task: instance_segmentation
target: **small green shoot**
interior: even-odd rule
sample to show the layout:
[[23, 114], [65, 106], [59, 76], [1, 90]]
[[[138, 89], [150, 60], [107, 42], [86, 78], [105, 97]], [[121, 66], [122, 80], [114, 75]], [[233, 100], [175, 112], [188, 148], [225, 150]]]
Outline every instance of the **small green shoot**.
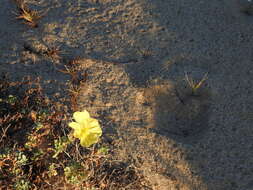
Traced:
[[57, 165], [55, 163], [51, 163], [53, 164], [50, 164], [48, 172], [48, 174], [50, 177], [55, 176], [59, 175], [58, 174], [57, 169]]
[[57, 158], [60, 153], [65, 152], [67, 155], [66, 151], [67, 147], [70, 143], [70, 139], [69, 141], [68, 137], [64, 136], [63, 137], [59, 137], [59, 139], [57, 139], [54, 141], [55, 155], [54, 153], [53, 158]]
[[137, 49], [137, 50], [139, 54], [142, 58], [146, 59], [152, 56], [153, 56], [153, 52], [148, 48], [149, 49]]
[[196, 96], [197, 94], [198, 89], [199, 89], [208, 78], [208, 74], [206, 73], [202, 79], [198, 82], [196, 82], [191, 78], [187, 75], [187, 72], [185, 75], [185, 78], [188, 84], [191, 89], [191, 95]]
[[80, 184], [84, 182], [87, 178], [88, 177], [88, 173], [86, 172], [85, 171], [84, 167], [80, 164], [76, 162], [74, 162], [68, 166], [64, 168], [64, 173], [66, 181], [71, 184]]
[[21, 179], [17, 181], [14, 185], [14, 189], [17, 190], [29, 190], [31, 188], [30, 183], [30, 182], [24, 179]]
[[109, 148], [107, 147], [102, 146], [102, 147], [98, 149], [98, 153], [102, 155], [107, 155], [109, 152]]

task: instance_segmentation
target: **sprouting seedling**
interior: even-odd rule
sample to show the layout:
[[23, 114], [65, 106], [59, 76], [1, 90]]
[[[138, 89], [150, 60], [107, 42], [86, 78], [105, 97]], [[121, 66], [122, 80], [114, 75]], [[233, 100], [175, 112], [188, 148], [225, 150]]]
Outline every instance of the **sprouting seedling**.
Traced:
[[37, 27], [38, 25], [38, 21], [42, 16], [38, 11], [30, 10], [22, 0], [17, 0], [17, 5], [19, 9], [19, 13], [17, 17], [15, 18], [19, 19], [23, 19], [27, 25], [31, 26], [32, 27]]
[[67, 147], [70, 143], [69, 139], [65, 136], [64, 136], [60, 138], [55, 140], [54, 142], [55, 150], [55, 155], [54, 153], [53, 158], [57, 158], [58, 155], [63, 152], [69, 156], [70, 157], [68, 153], [66, 151]]
[[208, 78], [208, 74], [206, 73], [202, 79], [198, 82], [195, 82], [193, 79], [188, 77], [187, 72], [185, 75], [185, 78], [187, 82], [190, 87], [192, 92], [191, 91], [191, 95], [196, 95], [197, 90], [199, 89]]
[[146, 49], [137, 49], [138, 53], [142, 56], [141, 57], [145, 59], [152, 56], [153, 54], [153, 53], [150, 49], [150, 48]]

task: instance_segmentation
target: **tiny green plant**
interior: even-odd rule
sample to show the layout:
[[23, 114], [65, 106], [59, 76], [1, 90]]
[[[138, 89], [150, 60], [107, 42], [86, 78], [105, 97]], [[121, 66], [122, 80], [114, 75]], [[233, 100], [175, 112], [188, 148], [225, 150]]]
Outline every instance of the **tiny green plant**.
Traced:
[[31, 187], [30, 182], [24, 179], [19, 179], [21, 180], [17, 180], [17, 181], [14, 185], [14, 189], [17, 190], [29, 190]]
[[207, 72], [204, 76], [199, 82], [195, 82], [192, 77], [191, 79], [186, 72], [185, 77], [185, 78], [191, 90], [191, 95], [196, 96], [197, 94], [198, 89], [199, 89], [208, 78]]
[[6, 101], [8, 103], [12, 105], [14, 105], [17, 100], [17, 97], [13, 96], [14, 95], [9, 95]]
[[50, 177], [55, 176], [59, 175], [58, 174], [57, 169], [57, 165], [54, 163], [50, 164], [50, 165], [48, 169], [48, 174]]
[[137, 50], [139, 54], [142, 58], [147, 59], [147, 58], [152, 56], [153, 54], [153, 53], [149, 48], [147, 49], [139, 49]]
[[17, 152], [16, 155], [16, 163], [18, 166], [22, 166], [27, 164], [28, 160], [26, 155], [22, 152]]
[[98, 149], [98, 154], [105, 155], [109, 153], [109, 148], [104, 146], [103, 146], [102, 147]]
[[78, 162], [74, 162], [72, 163], [66, 167], [64, 168], [64, 172], [65, 178], [68, 183], [75, 184], [80, 184], [87, 179], [88, 175], [88, 174], [89, 173], [85, 172], [85, 168], [80, 164]]
[[67, 146], [69, 145], [71, 141], [67, 138], [69, 137], [64, 136], [62, 137], [60, 137], [54, 141], [54, 145], [55, 155], [54, 153], [53, 158], [57, 158], [59, 154], [64, 152], [66, 153]]
[[22, 175], [24, 174], [23, 167], [24, 166], [28, 164], [28, 159], [26, 155], [22, 152], [17, 152], [13, 155], [15, 156], [14, 159], [14, 163], [13, 161], [14, 166], [11, 172], [13, 173], [11, 174], [17, 175], [15, 176]]

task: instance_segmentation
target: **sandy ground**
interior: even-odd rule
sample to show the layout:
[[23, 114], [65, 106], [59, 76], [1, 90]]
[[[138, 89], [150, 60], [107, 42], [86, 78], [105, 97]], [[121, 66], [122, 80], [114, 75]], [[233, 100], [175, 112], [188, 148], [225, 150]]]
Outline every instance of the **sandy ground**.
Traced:
[[[58, 92], [64, 96], [69, 76], [56, 70], [57, 63], [48, 58], [24, 51], [24, 44], [28, 44], [38, 50], [56, 46], [61, 48], [61, 54], [66, 60], [81, 56], [82, 70], [88, 73], [87, 81], [83, 87], [79, 97], [79, 109], [86, 109], [101, 121], [105, 136], [117, 135], [114, 141], [119, 143], [118, 155], [119, 159], [133, 159], [137, 167], [141, 168], [155, 190], [253, 190], [253, 125], [253, 48], [253, 17], [240, 13], [234, 1], [230, 3], [219, 0], [208, 1], [190, 0], [154, 0], [80, 0], [28, 1], [33, 9], [46, 10], [47, 14], [40, 20], [38, 28], [32, 29], [15, 19], [16, 6], [9, 0], [2, 0], [0, 7], [0, 72], [6, 73], [18, 80], [25, 76], [41, 77], [48, 96]], [[208, 79], [201, 89], [198, 96], [189, 96], [189, 89], [185, 80], [185, 73], [198, 81], [208, 72]]]

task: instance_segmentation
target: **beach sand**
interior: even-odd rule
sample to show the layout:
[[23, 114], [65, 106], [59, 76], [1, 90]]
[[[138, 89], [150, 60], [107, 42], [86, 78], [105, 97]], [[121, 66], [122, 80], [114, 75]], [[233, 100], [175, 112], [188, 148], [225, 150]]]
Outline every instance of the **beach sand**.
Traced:
[[[45, 11], [45, 15], [40, 19], [37, 28], [31, 28], [15, 18], [16, 7], [12, 0], [2, 0], [0, 7], [0, 74], [8, 73], [11, 78], [19, 80], [26, 76], [41, 77], [42, 85], [49, 97], [57, 93], [64, 97], [67, 93], [67, 84], [71, 77], [57, 70], [63, 68], [67, 61], [78, 57], [81, 64], [79, 72], [87, 72], [87, 81], [82, 86], [78, 98], [79, 110], [86, 109], [101, 122], [105, 137], [113, 137], [113, 141], [118, 147], [115, 151], [118, 158], [128, 161], [133, 159], [136, 166], [142, 171], [154, 190], [253, 190], [253, 89], [253, 17], [241, 13], [234, 2], [198, 0], [154, 0], [50, 0], [27, 1], [31, 8], [41, 11]], [[57, 61], [27, 50], [27, 46], [38, 51], [42, 51], [49, 47], [59, 47], [62, 58]], [[199, 89], [197, 95], [192, 95], [186, 80], [186, 74], [198, 82], [208, 73], [208, 78]]]

